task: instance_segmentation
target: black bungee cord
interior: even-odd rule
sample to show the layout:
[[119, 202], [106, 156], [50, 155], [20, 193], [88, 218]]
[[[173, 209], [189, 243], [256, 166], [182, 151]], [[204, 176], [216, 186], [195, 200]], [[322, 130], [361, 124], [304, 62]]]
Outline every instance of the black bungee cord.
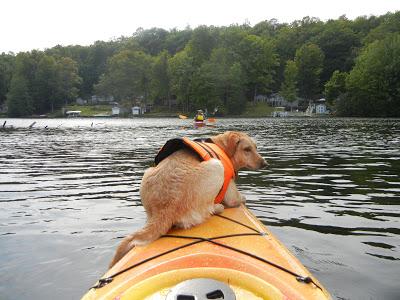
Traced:
[[219, 246], [242, 254], [251, 257], [283, 271], [294, 276], [297, 281], [308, 284], [313, 283], [317, 288], [322, 289], [311, 277], [307, 276], [303, 276], [296, 273], [279, 265], [268, 260], [243, 250], [232, 247], [216, 241], [215, 240], [234, 237], [247, 236], [265, 236], [268, 234], [266, 232], [262, 232], [252, 227], [242, 223], [238, 221], [225, 216], [219, 215], [214, 215], [216, 216], [235, 223], [245, 227], [253, 231], [255, 233], [243, 233], [226, 235], [209, 238], [190, 236], [171, 235], [171, 234], [162, 235], [160, 238], [171, 238], [190, 239], [195, 241], [170, 249], [166, 251], [150, 257], [132, 265], [112, 275], [105, 278], [100, 279], [97, 284], [91, 287], [90, 289], [98, 289], [112, 282], [114, 278], [138, 266], [155, 259], [181, 249], [189, 247], [196, 244], [204, 242], [208, 242]]

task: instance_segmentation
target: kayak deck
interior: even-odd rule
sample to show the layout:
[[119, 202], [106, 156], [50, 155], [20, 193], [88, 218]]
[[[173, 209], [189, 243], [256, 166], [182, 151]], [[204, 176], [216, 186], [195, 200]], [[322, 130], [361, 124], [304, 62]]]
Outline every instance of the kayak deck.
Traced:
[[330, 299], [329, 294], [311, 274], [264, 225], [244, 206], [236, 208], [225, 209], [222, 215], [214, 216], [204, 223], [187, 230], [173, 229], [166, 235], [154, 242], [146, 246], [134, 248], [111, 269], [106, 273], [101, 281], [85, 295], [83, 299], [164, 299], [172, 287], [185, 280], [196, 278], [210, 278], [229, 284], [236, 294], [236, 299]]

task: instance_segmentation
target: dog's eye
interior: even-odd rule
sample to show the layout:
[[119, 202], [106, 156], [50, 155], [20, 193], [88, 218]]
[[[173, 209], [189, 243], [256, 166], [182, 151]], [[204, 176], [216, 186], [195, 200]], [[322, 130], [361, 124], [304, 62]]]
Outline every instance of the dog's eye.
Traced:
[[249, 152], [251, 152], [251, 148], [250, 147], [246, 147], [245, 146], [244, 151]]

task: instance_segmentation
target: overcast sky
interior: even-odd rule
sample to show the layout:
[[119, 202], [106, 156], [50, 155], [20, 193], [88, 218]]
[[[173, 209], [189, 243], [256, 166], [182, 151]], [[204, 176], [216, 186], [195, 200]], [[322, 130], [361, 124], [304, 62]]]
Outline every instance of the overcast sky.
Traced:
[[282, 0], [269, 1], [265, 0], [146, 0], [139, 1], [129, 0], [0, 0], [0, 53], [11, 51], [16, 52], [49, 48], [58, 44], [65, 45], [75, 44], [89, 45], [98, 40], [106, 41], [123, 35], [129, 36], [139, 27], [146, 29], [153, 27], [160, 27], [168, 30], [175, 27], [181, 29], [188, 25], [193, 28], [199, 25], [214, 25], [219, 26], [248, 22], [252, 26], [261, 21], [276, 18], [280, 22], [289, 22], [307, 16], [317, 17], [322, 20], [335, 19], [344, 14], [351, 19], [361, 15], [379, 15], [400, 10], [400, 0], [301, 0], [296, 1]]

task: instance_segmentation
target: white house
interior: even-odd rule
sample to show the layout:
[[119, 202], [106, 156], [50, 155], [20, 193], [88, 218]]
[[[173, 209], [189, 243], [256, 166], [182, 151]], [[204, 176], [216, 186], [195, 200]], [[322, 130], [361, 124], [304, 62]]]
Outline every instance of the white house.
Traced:
[[326, 99], [324, 98], [322, 98], [315, 101], [315, 113], [318, 114], [328, 114], [329, 112], [326, 105]]
[[94, 104], [102, 104], [107, 103], [112, 104], [110, 103], [114, 102], [114, 97], [112, 96], [107, 96], [103, 97], [103, 96], [92, 95], [91, 98], [91, 103]]
[[5, 101], [4, 103], [0, 105], [0, 113], [7, 113], [8, 109], [8, 107]]
[[317, 104], [315, 108], [316, 114], [325, 114], [327, 110], [326, 107], [326, 105], [324, 104]]
[[269, 96], [263, 95], [257, 95], [254, 99], [258, 102], [265, 102], [269, 104], [270, 106], [275, 107], [290, 107], [291, 109], [296, 108], [297, 108], [299, 104], [299, 100], [298, 99], [292, 102], [287, 101], [287, 100], [278, 93], [274, 93]]
[[112, 115], [114, 116], [118, 116], [120, 113], [120, 107], [116, 106], [112, 107]]
[[310, 102], [306, 112], [307, 115], [311, 115], [315, 113], [316, 115], [320, 115], [329, 114], [329, 112], [326, 105], [326, 100], [325, 98], [321, 98], [312, 102]]
[[140, 107], [138, 106], [133, 106], [132, 109], [132, 115], [135, 116], [142, 114], [142, 111]]
[[79, 97], [79, 98], [76, 99], [76, 103], [79, 105], [86, 105], [87, 104], [87, 100], [85, 100]]

